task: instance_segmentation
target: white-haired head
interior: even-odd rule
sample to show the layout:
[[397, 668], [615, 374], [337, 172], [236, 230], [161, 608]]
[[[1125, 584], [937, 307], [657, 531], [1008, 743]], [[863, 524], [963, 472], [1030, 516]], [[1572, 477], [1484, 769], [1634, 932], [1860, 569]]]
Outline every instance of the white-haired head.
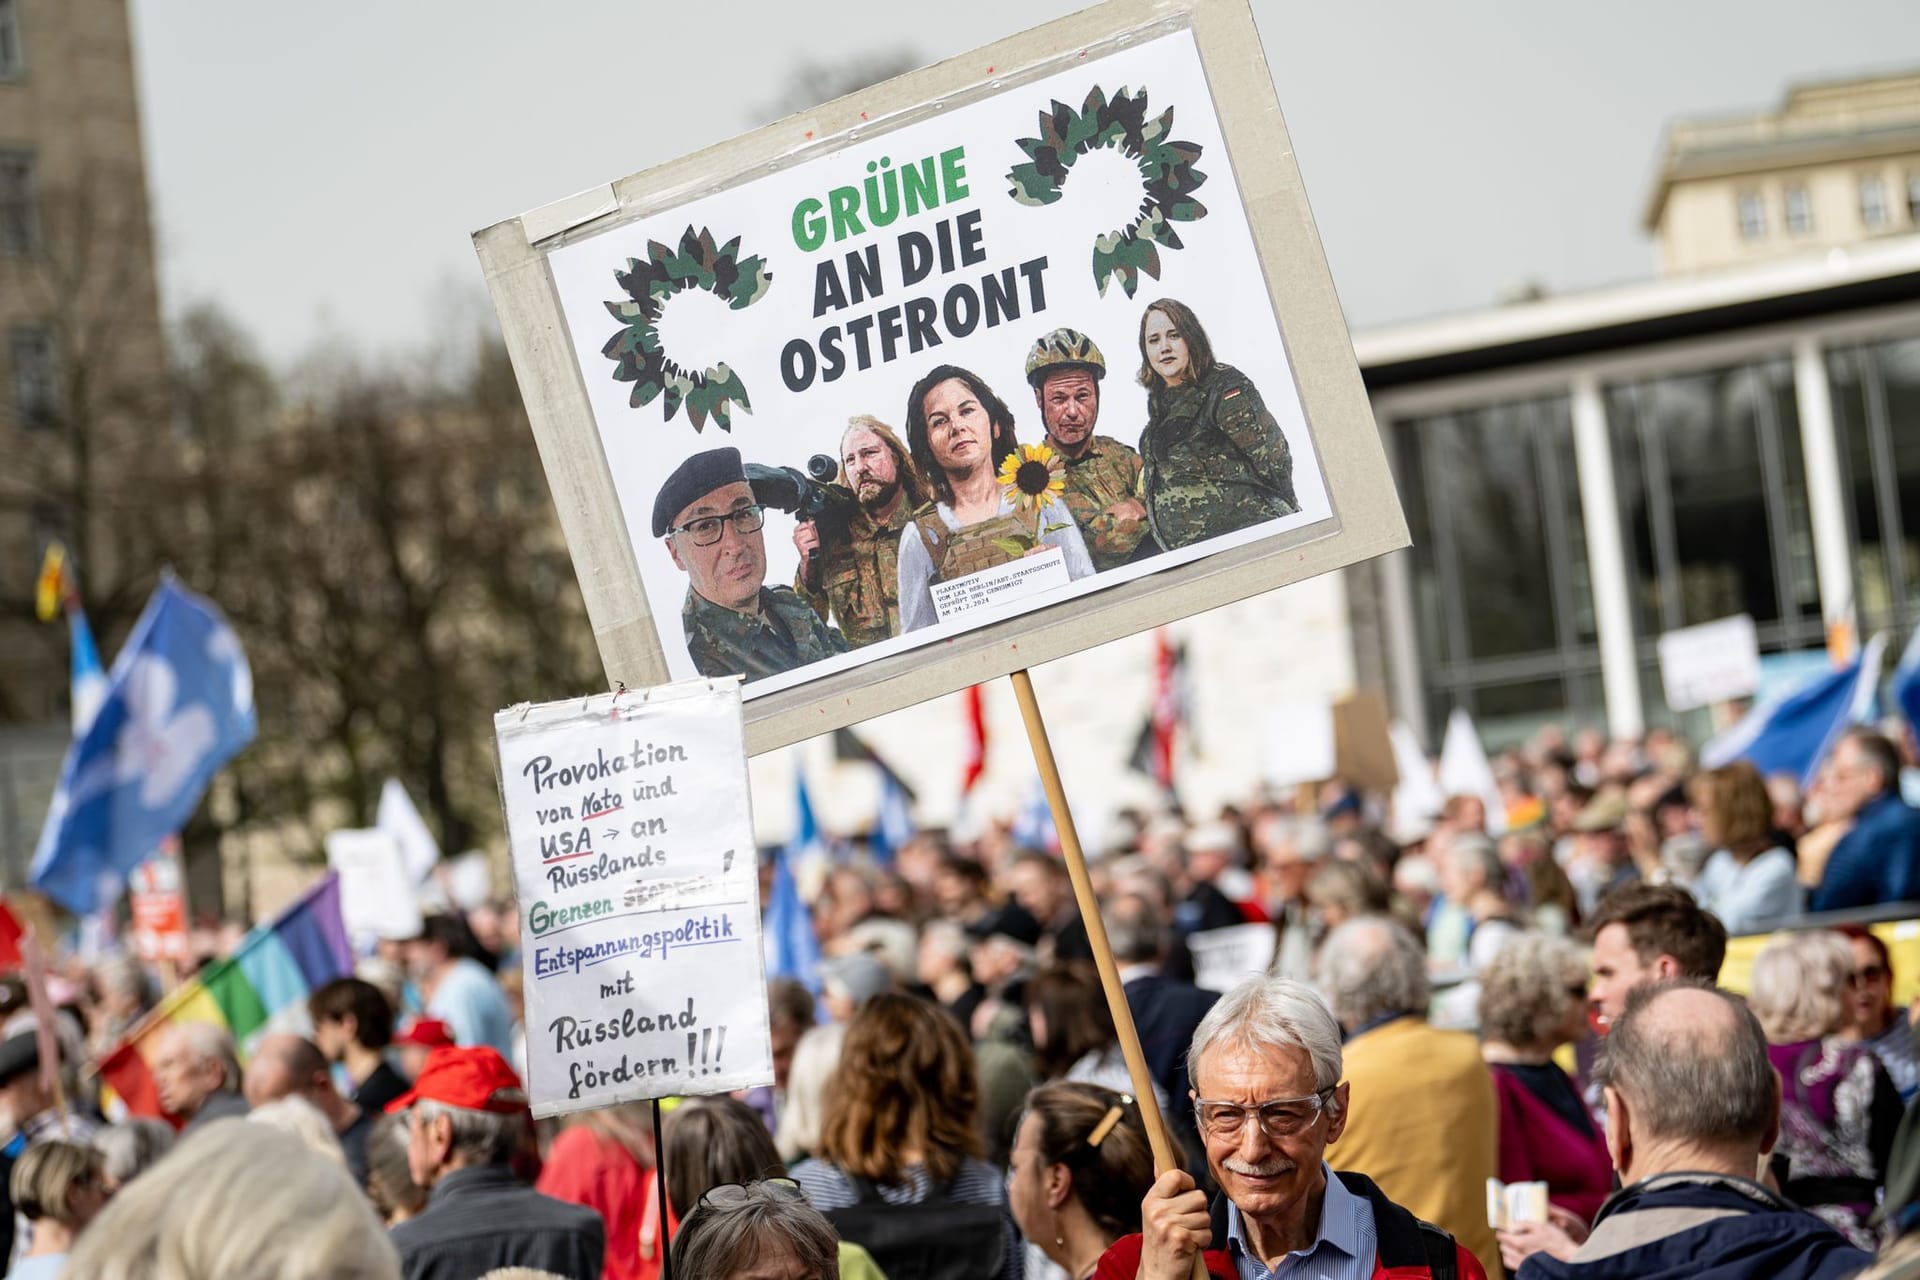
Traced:
[[1340, 1028], [1320, 995], [1304, 983], [1282, 978], [1258, 977], [1249, 979], [1222, 996], [1196, 1028], [1188, 1059], [1189, 1076], [1197, 1081], [1206, 1055], [1213, 1050], [1238, 1048], [1279, 1053], [1304, 1052], [1311, 1063], [1316, 1090], [1331, 1089], [1339, 1082], [1343, 1067]]
[[399, 1259], [371, 1205], [341, 1163], [314, 1152], [294, 1136], [238, 1119], [214, 1121], [187, 1137], [145, 1175], [125, 1186], [77, 1241], [65, 1274], [108, 1280], [212, 1280], [245, 1275], [287, 1280], [400, 1280]]
[[1387, 1016], [1425, 1015], [1432, 991], [1423, 950], [1408, 929], [1385, 917], [1364, 917], [1344, 923], [1327, 936], [1316, 963], [1316, 978], [1342, 1025], [1350, 1029]]

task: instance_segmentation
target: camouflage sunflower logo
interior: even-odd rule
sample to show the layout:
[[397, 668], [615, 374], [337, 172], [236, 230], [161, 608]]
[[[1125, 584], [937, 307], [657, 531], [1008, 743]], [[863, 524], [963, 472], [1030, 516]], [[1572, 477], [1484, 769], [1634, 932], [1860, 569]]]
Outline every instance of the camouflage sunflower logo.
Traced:
[[1172, 224], [1205, 217], [1206, 207], [1191, 197], [1206, 179], [1194, 166], [1203, 151], [1199, 144], [1172, 139], [1173, 108], [1149, 120], [1146, 88], [1131, 94], [1124, 85], [1111, 100], [1095, 85], [1078, 111], [1057, 100], [1038, 116], [1040, 136], [1016, 141], [1031, 161], [1010, 170], [1011, 196], [1021, 204], [1039, 206], [1059, 200], [1070, 170], [1079, 157], [1098, 150], [1116, 149], [1138, 166], [1142, 182], [1142, 201], [1132, 221], [1095, 238], [1091, 264], [1097, 286], [1103, 296], [1110, 281], [1117, 278], [1128, 297], [1134, 296], [1141, 271], [1157, 280], [1160, 275], [1160, 248], [1175, 250], [1184, 247]]
[[650, 240], [646, 260], [629, 259], [626, 270], [614, 275], [629, 300], [605, 303], [608, 311], [623, 324], [603, 347], [603, 354], [616, 362], [613, 378], [634, 383], [629, 405], [638, 408], [664, 395], [664, 420], [671, 420], [683, 403], [696, 432], [701, 430], [710, 415], [722, 430], [729, 430], [732, 406], [751, 412], [747, 391], [737, 374], [724, 362], [696, 372], [682, 367], [665, 354], [657, 327], [664, 303], [681, 291], [704, 288], [738, 311], [751, 305], [766, 293], [772, 278], [761, 257], [739, 258], [740, 237], [717, 246], [710, 229], [688, 227], [675, 248]]

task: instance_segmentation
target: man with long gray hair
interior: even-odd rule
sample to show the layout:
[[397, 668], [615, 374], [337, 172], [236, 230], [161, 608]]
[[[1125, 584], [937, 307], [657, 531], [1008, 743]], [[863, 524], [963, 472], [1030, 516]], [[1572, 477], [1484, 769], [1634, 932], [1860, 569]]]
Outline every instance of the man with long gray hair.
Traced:
[[1491, 1076], [1473, 1036], [1432, 1028], [1426, 1017], [1430, 994], [1425, 954], [1406, 928], [1384, 917], [1364, 917], [1344, 923], [1327, 937], [1318, 958], [1318, 980], [1346, 1034], [1346, 1072], [1357, 1097], [1340, 1151], [1342, 1167], [1367, 1174], [1391, 1197], [1458, 1236], [1492, 1274], [1499, 1274], [1499, 1247], [1486, 1216], [1486, 1182], [1497, 1174], [1497, 1104]]
[[1537, 1252], [1520, 1265], [1519, 1280], [1837, 1280], [1867, 1266], [1869, 1255], [1848, 1245], [1835, 1229], [1755, 1181], [1760, 1162], [1780, 1133], [1780, 1083], [1768, 1060], [1764, 1035], [1753, 1014], [1736, 998], [1700, 983], [1682, 981], [1635, 989], [1602, 1046], [1597, 1072], [1606, 1099], [1608, 1147], [1623, 1187], [1603, 1205], [1586, 1241], [1565, 1261]]
[[1193, 1109], [1210, 1171], [1223, 1192], [1211, 1205], [1186, 1172], [1173, 1169], [1159, 1176], [1142, 1203], [1143, 1233], [1122, 1238], [1103, 1256], [1095, 1275], [1153, 1280], [1189, 1280], [1194, 1256], [1203, 1250], [1208, 1271], [1217, 1276], [1309, 1275], [1337, 1280], [1364, 1280], [1384, 1272], [1411, 1280], [1433, 1277], [1484, 1280], [1484, 1268], [1442, 1229], [1420, 1221], [1363, 1175], [1329, 1170], [1326, 1150], [1341, 1139], [1349, 1111], [1351, 1086], [1342, 1082], [1341, 1030], [1320, 995], [1297, 981], [1261, 977], [1249, 980], [1221, 998], [1197, 1028], [1189, 1055]]
[[493, 1048], [476, 1046], [439, 1049], [430, 1057], [411, 1090], [388, 1106], [389, 1113], [406, 1113], [409, 1169], [414, 1182], [431, 1190], [426, 1210], [391, 1230], [407, 1280], [467, 1280], [500, 1267], [529, 1266], [584, 1280], [599, 1280], [604, 1259], [604, 1226], [598, 1212], [541, 1195], [519, 1181], [509, 1164], [530, 1134], [527, 1098], [519, 1078]]

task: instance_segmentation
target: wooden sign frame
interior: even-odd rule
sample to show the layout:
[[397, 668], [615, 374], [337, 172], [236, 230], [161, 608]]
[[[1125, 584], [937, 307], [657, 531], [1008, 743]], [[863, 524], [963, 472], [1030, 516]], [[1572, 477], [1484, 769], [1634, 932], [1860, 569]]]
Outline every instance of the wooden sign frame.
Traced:
[[1244, 0], [1112, 0], [1085, 11], [796, 115], [735, 139], [491, 226], [474, 236], [610, 682], [637, 688], [663, 683], [671, 676], [654, 623], [655, 610], [678, 609], [679, 601], [649, 601], [574, 351], [548, 255], [564, 245], [796, 164], [816, 159], [949, 108], [1061, 70], [1073, 62], [1186, 28], [1192, 33], [1245, 207], [1261, 269], [1331, 505], [1332, 517], [959, 635], [748, 699], [747, 750], [755, 754], [1404, 547], [1408, 533], [1250, 12]]

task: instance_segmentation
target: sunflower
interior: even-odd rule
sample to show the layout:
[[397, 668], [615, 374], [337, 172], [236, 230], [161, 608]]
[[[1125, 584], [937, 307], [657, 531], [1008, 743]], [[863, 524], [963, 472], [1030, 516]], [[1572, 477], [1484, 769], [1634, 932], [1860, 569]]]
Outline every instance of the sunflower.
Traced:
[[1036, 517], [1043, 506], [1065, 491], [1065, 459], [1045, 444], [1016, 446], [1003, 462], [997, 477], [1006, 500], [1018, 511], [1033, 513]]

